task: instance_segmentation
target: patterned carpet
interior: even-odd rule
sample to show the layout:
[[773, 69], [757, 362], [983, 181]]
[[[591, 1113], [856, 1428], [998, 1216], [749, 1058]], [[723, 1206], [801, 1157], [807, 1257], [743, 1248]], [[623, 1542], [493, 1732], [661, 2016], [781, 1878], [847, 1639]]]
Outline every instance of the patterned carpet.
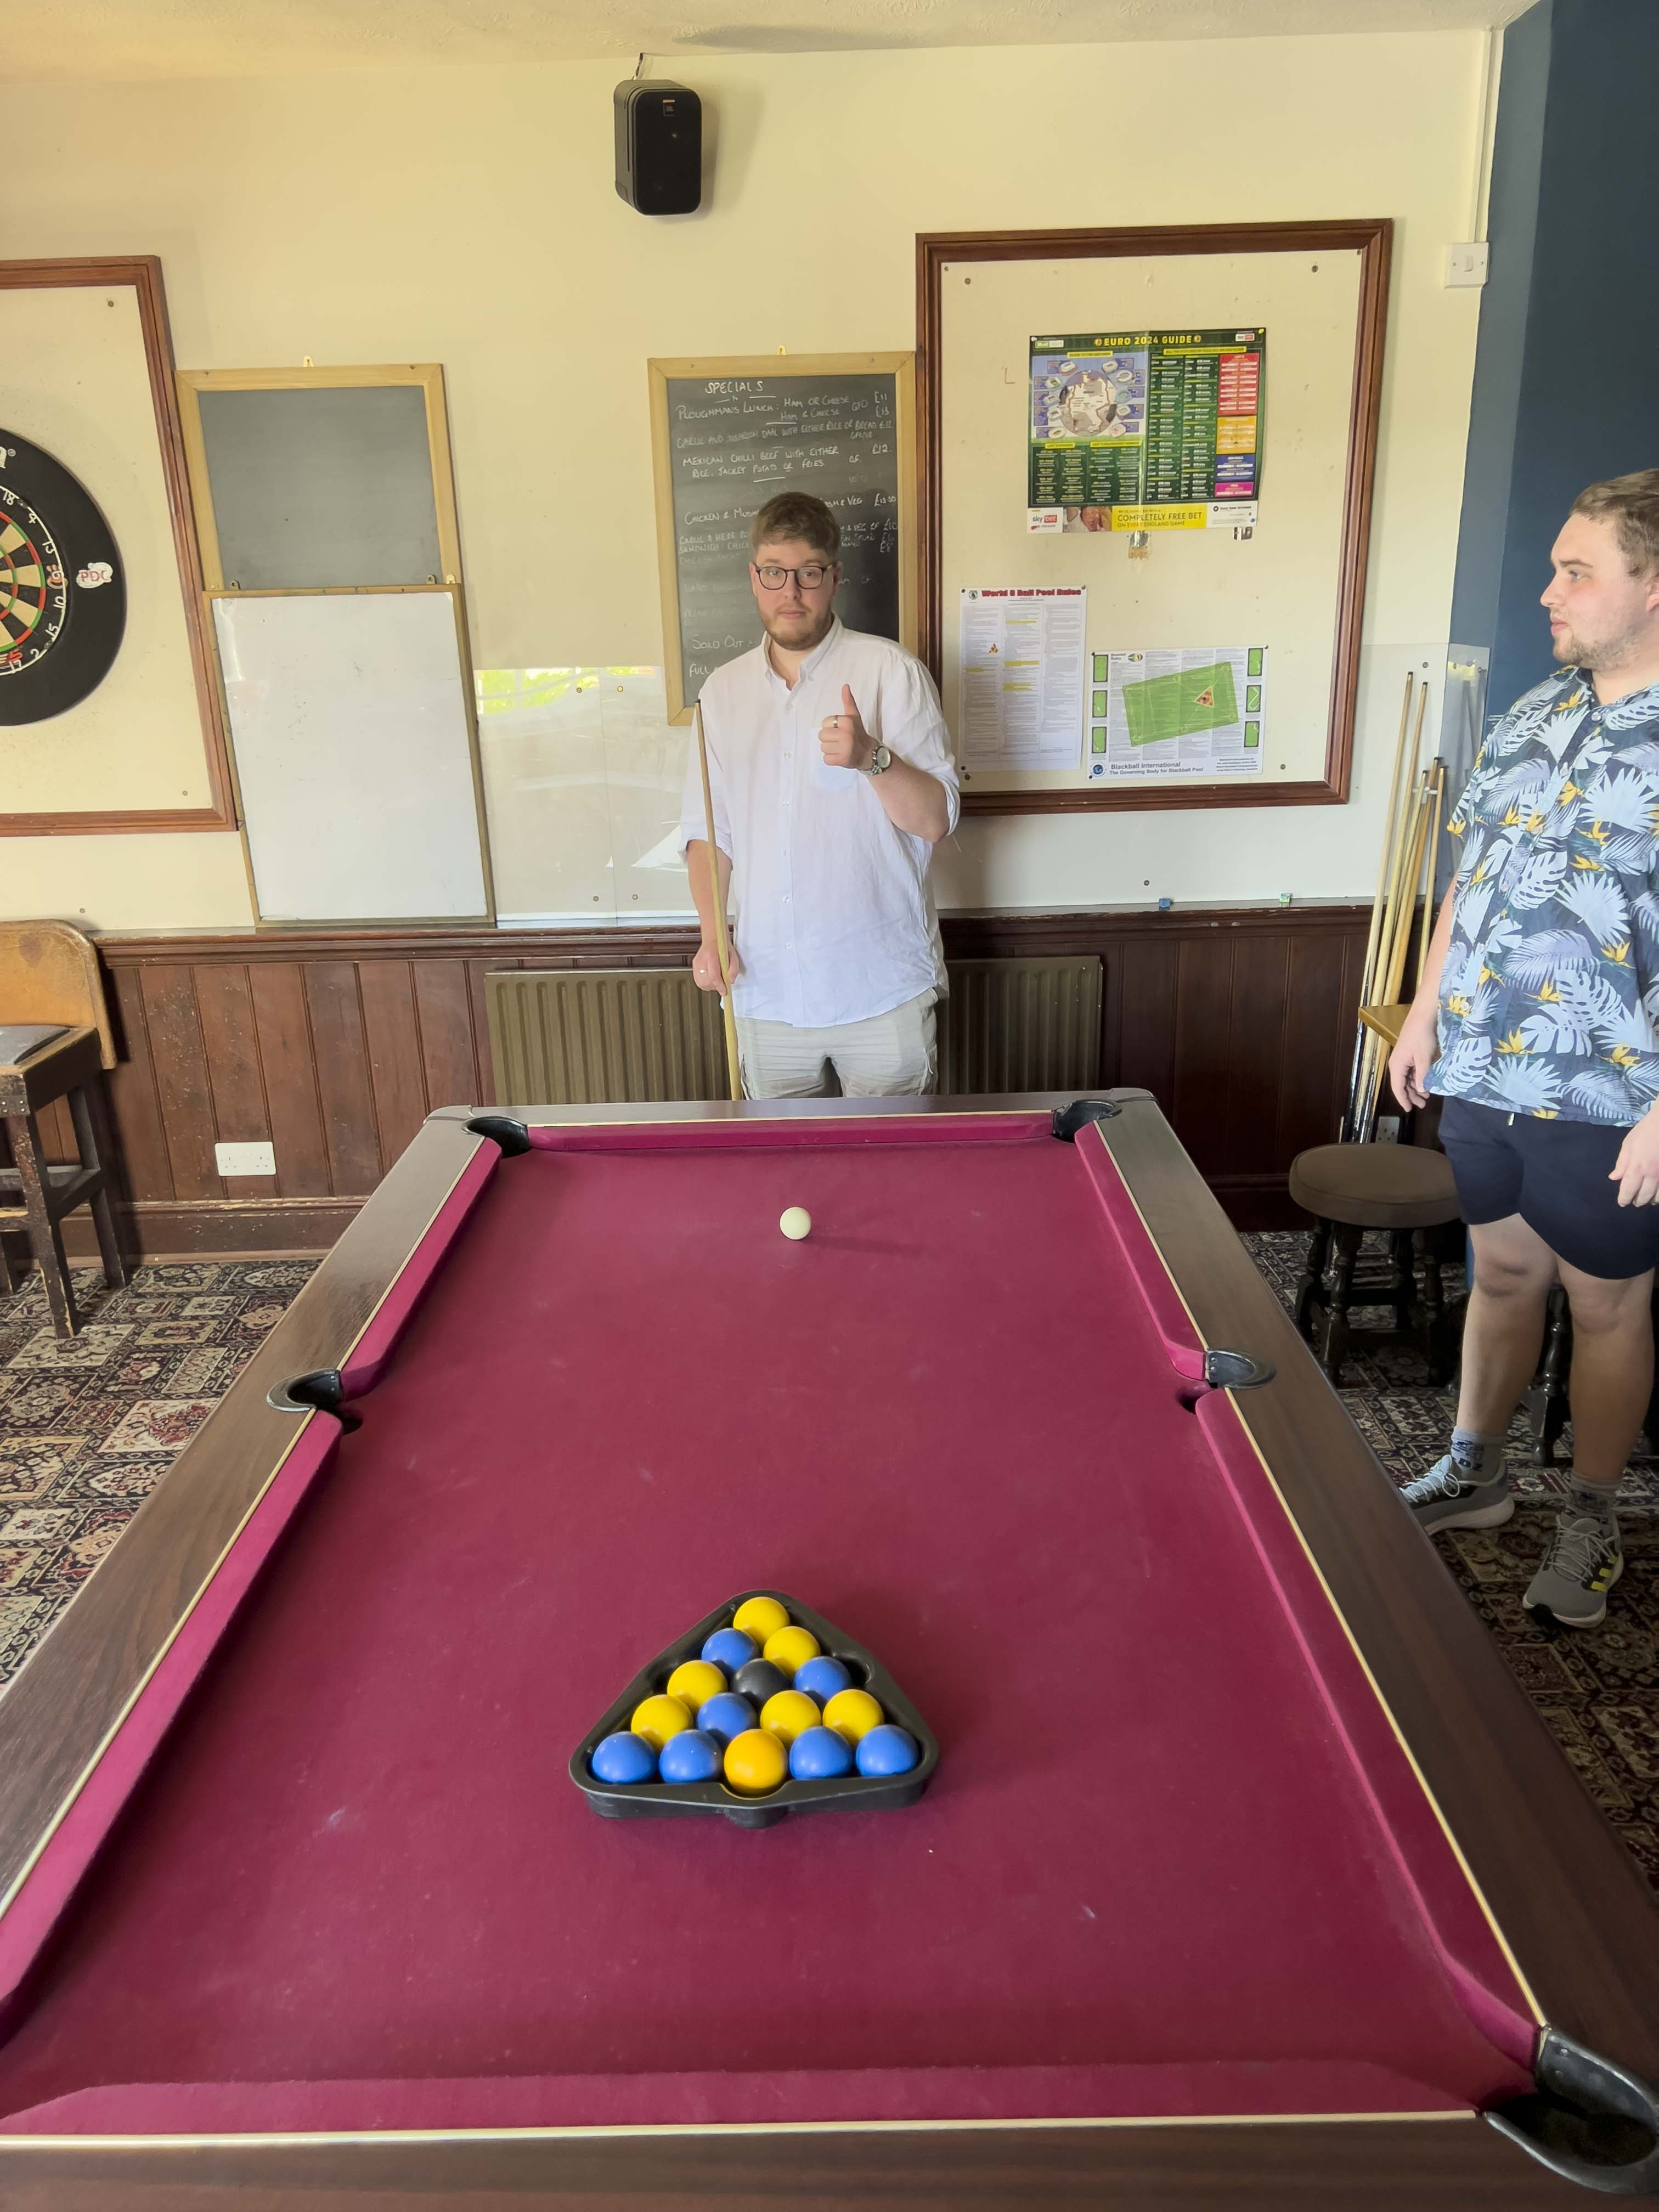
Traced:
[[[312, 1270], [308, 1261], [181, 1263], [140, 1269], [127, 1290], [106, 1293], [95, 1271], [76, 1271], [76, 1291], [91, 1320], [79, 1339], [61, 1346], [53, 1336], [39, 1277], [0, 1306], [0, 1686], [9, 1680], [115, 1541], [126, 1521], [234, 1380]], [[1547, 1540], [1551, 1504], [1564, 1486], [1562, 1473], [1531, 1465], [1526, 1425], [1517, 1419], [1510, 1462], [1519, 1510], [1503, 1528], [1438, 1538], [1442, 1554], [1600, 1807], [1659, 1889], [1659, 1478], [1650, 1465], [1631, 1470], [1620, 1501], [1628, 1565], [1598, 1632], [1540, 1630], [1520, 1601]], [[1342, 1399], [1365, 1438], [1397, 1480], [1419, 1473], [1443, 1451], [1452, 1411], [1449, 1395], [1426, 1386], [1413, 1351], [1390, 1346], [1354, 1358]], [[1289, 1233], [1248, 1236], [1243, 1241], [1283, 1301], [1291, 1304], [1305, 1240]]]
[[108, 1292], [96, 1270], [74, 1270], [76, 1299], [90, 1320], [76, 1340], [56, 1340], [38, 1272], [10, 1298], [0, 1294], [0, 1685], [8, 1681], [106, 1553], [173, 1458], [204, 1420], [312, 1271], [312, 1262], [203, 1263], [139, 1268], [125, 1291]]

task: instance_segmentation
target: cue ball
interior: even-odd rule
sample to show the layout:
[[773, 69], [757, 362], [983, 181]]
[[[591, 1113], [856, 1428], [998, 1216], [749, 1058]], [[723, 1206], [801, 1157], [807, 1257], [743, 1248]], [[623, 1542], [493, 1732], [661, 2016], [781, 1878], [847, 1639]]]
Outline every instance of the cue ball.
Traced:
[[793, 1241], [802, 1241], [808, 1236], [812, 1226], [811, 1214], [803, 1207], [793, 1206], [787, 1209], [781, 1217], [779, 1225], [783, 1237]]

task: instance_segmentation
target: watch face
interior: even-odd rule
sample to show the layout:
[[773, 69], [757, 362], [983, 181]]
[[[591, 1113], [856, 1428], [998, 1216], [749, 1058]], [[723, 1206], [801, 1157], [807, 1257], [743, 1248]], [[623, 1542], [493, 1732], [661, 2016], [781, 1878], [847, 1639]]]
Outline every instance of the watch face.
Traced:
[[94, 500], [73, 476], [49, 454], [9, 430], [0, 428], [0, 726], [47, 720], [79, 703], [103, 680], [118, 653], [125, 628], [125, 597], [122, 566], [112, 537]]

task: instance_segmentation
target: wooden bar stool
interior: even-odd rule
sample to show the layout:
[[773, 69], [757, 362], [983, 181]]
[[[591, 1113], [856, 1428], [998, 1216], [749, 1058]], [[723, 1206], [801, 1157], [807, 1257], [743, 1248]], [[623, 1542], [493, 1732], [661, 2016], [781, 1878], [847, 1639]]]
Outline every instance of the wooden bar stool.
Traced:
[[[94, 947], [81, 933], [62, 923], [0, 923], [0, 1112], [13, 1165], [0, 1170], [0, 1294], [18, 1286], [4, 1248], [6, 1231], [25, 1228], [45, 1279], [55, 1332], [62, 1339], [77, 1334], [81, 1325], [59, 1227], [63, 1216], [82, 1204], [90, 1206], [106, 1284], [118, 1288], [126, 1282], [106, 1185], [110, 1140], [101, 1090], [102, 1073], [116, 1065], [113, 1044]], [[76, 1142], [76, 1163], [55, 1166], [46, 1162], [38, 1116], [42, 1108], [66, 1097]]]
[[[1296, 1309], [1297, 1326], [1313, 1346], [1333, 1383], [1340, 1381], [1342, 1362], [1358, 1337], [1348, 1319], [1352, 1306], [1389, 1305], [1394, 1311], [1394, 1330], [1363, 1332], [1366, 1338], [1398, 1332], [1412, 1335], [1425, 1354], [1433, 1382], [1449, 1380], [1456, 1358], [1456, 1328], [1444, 1303], [1434, 1231], [1461, 1218], [1450, 1166], [1443, 1153], [1426, 1147], [1366, 1142], [1334, 1144], [1304, 1151], [1291, 1164], [1289, 1194], [1316, 1219]], [[1358, 1273], [1363, 1241], [1367, 1230], [1386, 1232], [1389, 1261], [1382, 1273]]]

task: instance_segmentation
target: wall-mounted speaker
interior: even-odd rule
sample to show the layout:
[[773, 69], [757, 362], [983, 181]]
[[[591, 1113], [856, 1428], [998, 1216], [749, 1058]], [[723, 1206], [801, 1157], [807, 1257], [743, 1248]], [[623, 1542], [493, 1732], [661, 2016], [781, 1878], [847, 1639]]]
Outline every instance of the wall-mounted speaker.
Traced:
[[631, 80], [615, 88], [616, 191], [630, 205], [646, 215], [662, 216], [693, 212], [701, 205], [701, 100], [696, 92], [673, 82]]

